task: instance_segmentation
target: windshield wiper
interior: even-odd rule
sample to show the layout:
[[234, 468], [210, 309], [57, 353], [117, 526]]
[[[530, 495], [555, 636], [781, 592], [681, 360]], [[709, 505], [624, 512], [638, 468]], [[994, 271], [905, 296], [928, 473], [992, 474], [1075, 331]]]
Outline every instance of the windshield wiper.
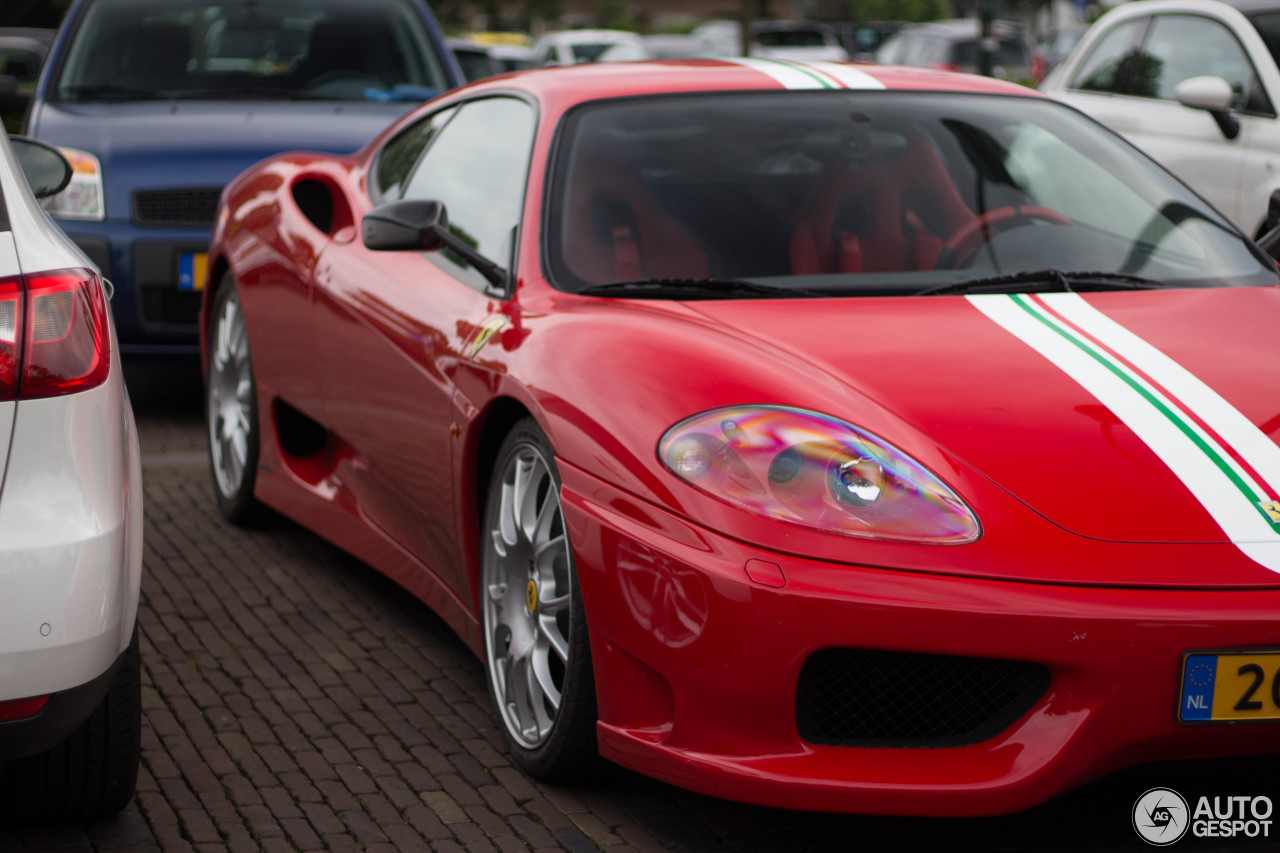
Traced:
[[955, 281], [926, 288], [915, 293], [916, 296], [947, 294], [995, 292], [1006, 292], [1010, 286], [1022, 286], [1020, 290], [1030, 290], [1029, 284], [1037, 290], [1066, 291], [1127, 290], [1156, 289], [1165, 286], [1162, 282], [1124, 273], [1101, 271], [1066, 271], [1054, 269], [1036, 270], [1002, 275]]
[[741, 279], [685, 278], [651, 278], [633, 281], [612, 282], [587, 286], [576, 292], [583, 295], [600, 296], [623, 296], [629, 298], [692, 298], [696, 299], [713, 298], [731, 298], [743, 296], [762, 296], [776, 298], [792, 298], [818, 295], [811, 291], [768, 285]]
[[60, 96], [81, 99], [105, 96], [117, 96], [122, 98], [151, 100], [165, 98], [164, 94], [158, 91], [113, 84], [95, 84], [64, 87], [58, 90]]

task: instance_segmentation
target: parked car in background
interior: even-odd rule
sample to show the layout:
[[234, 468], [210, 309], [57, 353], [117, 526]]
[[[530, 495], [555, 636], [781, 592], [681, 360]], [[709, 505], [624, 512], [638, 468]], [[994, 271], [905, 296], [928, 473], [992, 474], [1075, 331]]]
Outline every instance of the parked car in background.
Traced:
[[610, 48], [600, 55], [599, 61], [607, 62], [725, 56], [729, 54], [724, 49], [718, 49], [714, 43], [697, 35], [656, 34], [641, 36], [638, 41], [621, 43]]
[[604, 51], [619, 44], [637, 44], [640, 37], [634, 32], [605, 29], [581, 29], [548, 32], [536, 39], [532, 46], [535, 66], [566, 65], [597, 61]]
[[1280, 270], [1251, 240], [1146, 155], [1078, 112], [1021, 86], [985, 77], [850, 63], [698, 59], [535, 70], [464, 88], [419, 107], [352, 158], [300, 151], [264, 160], [226, 188], [213, 237], [202, 327], [213, 496], [225, 517], [242, 523], [268, 505], [372, 564], [431, 605], [481, 659], [510, 756], [529, 774], [562, 781], [590, 776], [598, 756], [708, 794], [792, 809], [951, 815], [1008, 814], [1134, 763], [1280, 752], [1280, 510], [1280, 424], [1276, 420]]
[[537, 66], [536, 57], [531, 47], [514, 44], [495, 43], [488, 46], [491, 61], [498, 67], [501, 73], [530, 69]]
[[1088, 29], [1085, 24], [1053, 28], [1040, 35], [1036, 41], [1036, 49], [1043, 60], [1046, 75], [1066, 58], [1084, 36]]
[[140, 757], [141, 681], [137, 620], [143, 549], [141, 469], [138, 436], [125, 387], [108, 303], [110, 287], [40, 207], [34, 195], [53, 194], [71, 178], [71, 166], [54, 148], [0, 132], [0, 478], [0, 794], [0, 820], [75, 821], [108, 816], [124, 808], [133, 795]]
[[[752, 45], [750, 55], [755, 57], [807, 61], [846, 61], [848, 56], [831, 27], [823, 23], [810, 21], [764, 20], [751, 23]], [[714, 19], [701, 24], [693, 30], [694, 34], [710, 44], [717, 55], [736, 56], [743, 55], [741, 44], [741, 24], [734, 20]]]
[[1261, 235], [1271, 194], [1280, 187], [1280, 68], [1280, 3], [1275, 0], [1140, 0], [1120, 5], [1098, 20], [1071, 54], [1039, 86], [1043, 92], [1080, 109], [1130, 140], [1179, 175], [1251, 235]]
[[[195, 354], [198, 350], [196, 325], [209, 232], [221, 187], [246, 167], [272, 153], [298, 148], [336, 152], [354, 151], [414, 105], [463, 82], [462, 74], [424, 0], [313, 0], [303, 5], [285, 0], [79, 0], [70, 9], [36, 91], [27, 123], [28, 134], [62, 148], [77, 170], [70, 187], [47, 204], [64, 229], [115, 285], [114, 312], [124, 354]], [[315, 193], [323, 179], [298, 190]]]
[[[883, 42], [874, 55], [876, 63], [921, 66], [976, 74], [980, 67], [979, 45], [980, 25], [976, 18], [970, 18], [908, 25]], [[1043, 75], [1043, 64], [1024, 25], [1013, 21], [995, 21], [993, 25], [993, 34], [996, 40], [993, 75], [997, 78], [1032, 84]]]
[[845, 61], [849, 56], [838, 39], [833, 28], [826, 24], [814, 21], [777, 21], [755, 21], [752, 26], [754, 45], [752, 55], [759, 57], [804, 61]]
[[6, 129], [16, 132], [20, 127], [40, 72], [53, 40], [55, 31], [35, 28], [0, 28], [0, 116]]
[[490, 48], [483, 44], [462, 39], [450, 38], [448, 44], [463, 73], [464, 78], [470, 82], [500, 73], [502, 69], [493, 61]]
[[907, 23], [899, 21], [869, 21], [871, 22], [848, 23], [840, 25], [838, 32], [839, 38], [851, 61], [874, 61], [874, 53], [882, 43], [901, 29]]

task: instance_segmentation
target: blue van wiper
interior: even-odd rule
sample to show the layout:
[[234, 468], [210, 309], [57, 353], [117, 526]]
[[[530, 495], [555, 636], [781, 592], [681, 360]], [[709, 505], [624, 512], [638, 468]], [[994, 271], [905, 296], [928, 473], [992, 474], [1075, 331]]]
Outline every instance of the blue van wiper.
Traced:
[[60, 96], [71, 96], [78, 100], [85, 100], [108, 96], [131, 100], [153, 100], [167, 97], [162, 93], [155, 90], [112, 84], [93, 84], [63, 87], [58, 90]]

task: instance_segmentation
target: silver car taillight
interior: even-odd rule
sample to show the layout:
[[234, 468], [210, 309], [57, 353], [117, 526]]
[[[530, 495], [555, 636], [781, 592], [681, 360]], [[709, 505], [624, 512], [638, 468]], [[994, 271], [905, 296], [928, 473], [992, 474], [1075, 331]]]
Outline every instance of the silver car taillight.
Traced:
[[109, 368], [107, 310], [97, 275], [88, 269], [68, 269], [0, 280], [0, 400], [30, 399], [56, 396], [95, 387], [105, 381]]

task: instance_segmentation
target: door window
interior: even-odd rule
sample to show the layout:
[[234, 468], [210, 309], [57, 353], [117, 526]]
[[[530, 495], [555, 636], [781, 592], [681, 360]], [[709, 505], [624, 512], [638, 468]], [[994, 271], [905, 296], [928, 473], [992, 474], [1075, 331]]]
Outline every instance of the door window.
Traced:
[[1141, 64], [1134, 78], [1135, 94], [1167, 100], [1176, 100], [1175, 90], [1178, 84], [1191, 77], [1209, 75], [1225, 79], [1230, 85], [1234, 94], [1232, 108], [1240, 108], [1253, 85], [1253, 69], [1243, 49], [1233, 34], [1218, 22], [1200, 16], [1184, 15], [1163, 15], [1155, 17], [1145, 45], [1145, 52], [1149, 60]]
[[405, 182], [421, 154], [436, 135], [441, 130], [456, 111], [456, 107], [449, 107], [415, 123], [388, 142], [379, 155], [374, 171], [374, 191], [378, 199], [399, 198]]
[[[1234, 34], [1219, 22], [1201, 16], [1172, 14], [1132, 21], [1116, 28], [1101, 39], [1081, 67], [1072, 84], [1073, 89], [1114, 93], [1176, 102], [1176, 87], [1187, 78], [1208, 75], [1225, 79], [1233, 90], [1232, 108], [1267, 113], [1270, 107], [1247, 55]], [[1143, 38], [1142, 28], [1148, 28]]]
[[1137, 44], [1141, 30], [1146, 24], [1146, 20], [1136, 20], [1118, 26], [1102, 37], [1081, 66], [1071, 87], [1080, 90], [1122, 94], [1126, 92], [1126, 82], [1130, 68], [1141, 59]]
[[[489, 259], [508, 269], [512, 261], [515, 232], [519, 222], [531, 153], [535, 122], [532, 107], [514, 98], [489, 98], [464, 104], [434, 140], [422, 158], [402, 194], [405, 199], [434, 199], [444, 203], [451, 231]], [[487, 289], [487, 281], [462, 258], [446, 249], [428, 254], [433, 261], [481, 291]]]

